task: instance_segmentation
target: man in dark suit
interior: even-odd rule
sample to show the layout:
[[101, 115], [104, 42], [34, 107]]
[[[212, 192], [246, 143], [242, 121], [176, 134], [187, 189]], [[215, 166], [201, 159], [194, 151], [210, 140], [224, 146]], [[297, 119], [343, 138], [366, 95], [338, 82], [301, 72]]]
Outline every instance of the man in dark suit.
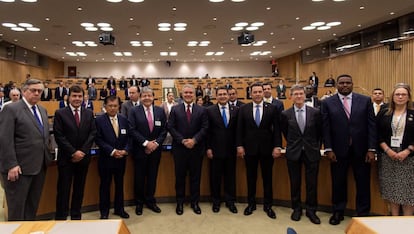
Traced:
[[284, 106], [283, 102], [276, 99], [272, 97], [272, 84], [270, 83], [266, 83], [264, 84], [263, 85], [263, 92], [264, 98], [263, 98], [265, 102], [269, 103], [276, 107], [277, 110], [279, 114], [284, 110]]
[[335, 95], [326, 99], [322, 102], [321, 111], [323, 119], [323, 129], [325, 153], [331, 161], [332, 191], [333, 214], [328, 222], [333, 225], [337, 225], [342, 221], [347, 202], [347, 178], [348, 166], [352, 167], [357, 189], [356, 206], [356, 211], [358, 216], [365, 216], [369, 214], [370, 210], [370, 162], [375, 159], [376, 137], [376, 129], [374, 113], [371, 101], [369, 97], [353, 92], [353, 84], [351, 75], [344, 74], [337, 77], [337, 85], [338, 93]]
[[87, 89], [92, 83], [95, 84], [96, 84], [96, 82], [95, 78], [91, 77], [91, 75], [89, 75], [88, 79], [87, 77], [85, 81], [86, 87]]
[[205, 143], [208, 126], [208, 117], [205, 108], [194, 104], [195, 92], [194, 86], [187, 84], [183, 86], [182, 93], [184, 103], [172, 107], [168, 123], [168, 128], [173, 138], [172, 151], [174, 159], [175, 167], [176, 182], [175, 186], [177, 203], [176, 212], [179, 216], [183, 214], [183, 206], [185, 195], [185, 187], [187, 171], [189, 171], [190, 181], [191, 207], [196, 214], [201, 214], [201, 210], [199, 206], [201, 170], [203, 157], [205, 150]]
[[309, 82], [307, 82], [311, 85], [312, 85], [314, 91], [314, 95], [317, 96], [319, 81], [319, 79], [315, 72], [312, 72], [312, 74], [309, 78]]
[[290, 93], [294, 106], [282, 112], [280, 126], [287, 142], [286, 153], [287, 165], [289, 174], [291, 191], [291, 199], [293, 212], [291, 216], [291, 220], [299, 221], [302, 215], [301, 198], [301, 188], [302, 164], [305, 164], [306, 198], [306, 215], [313, 224], [320, 224], [320, 218], [316, 215], [317, 201], [317, 188], [318, 174], [320, 155], [320, 149], [322, 133], [322, 119], [319, 110], [305, 105], [305, 91], [302, 85], [294, 85], [291, 89]]
[[128, 88], [128, 84], [127, 81], [126, 81], [124, 76], [122, 76], [120, 81], [119, 82], [119, 88], [122, 90], [124, 90]]
[[128, 119], [123, 116], [118, 114], [120, 103], [119, 98], [115, 96], [109, 96], [105, 98], [104, 103], [106, 114], [101, 115], [96, 118], [96, 124], [97, 132], [95, 142], [99, 148], [98, 169], [101, 180], [99, 191], [99, 195], [100, 199], [99, 204], [101, 219], [108, 219], [110, 204], [110, 189], [112, 178], [114, 178], [115, 187], [114, 208], [114, 214], [124, 218], [129, 218], [129, 214], [124, 209], [124, 178], [126, 162], [126, 156], [128, 155], [129, 127]]
[[308, 85], [306, 86], [305, 87], [305, 96], [306, 94], [305, 103], [306, 105], [312, 107], [320, 109], [321, 103], [317, 96], [314, 95], [314, 91], [312, 87], [313, 86]]
[[263, 86], [259, 83], [254, 83], [251, 87], [251, 94], [253, 102], [244, 105], [239, 109], [237, 131], [236, 141], [237, 149], [237, 156], [245, 159], [246, 166], [248, 193], [248, 205], [244, 211], [244, 215], [251, 215], [256, 208], [256, 194], [257, 172], [259, 162], [261, 167], [264, 191], [264, 204], [263, 209], [270, 218], [275, 219], [276, 215], [272, 208], [273, 197], [272, 182], [272, 171], [274, 158], [281, 156], [281, 147], [282, 143], [279, 122], [280, 114], [275, 107], [268, 103], [263, 101]]
[[133, 74], [132, 77], [130, 79], [129, 83], [131, 87], [133, 86], [137, 86], [138, 87], [139, 86], [139, 82], [135, 77]]
[[150, 81], [150, 80], [146, 78], [142, 78], [144, 79], [141, 79], [139, 83], [140, 87], [144, 87], [149, 86], [151, 82]]
[[49, 133], [48, 116], [45, 109], [37, 104], [40, 100], [41, 95], [44, 87], [40, 80], [30, 79], [25, 82], [23, 89], [23, 99], [4, 107], [0, 114], [0, 162], [1, 182], [4, 189], [6, 197], [9, 221], [26, 220], [34, 220], [36, 215], [46, 174], [47, 165], [52, 159], [49, 147]]
[[156, 189], [156, 185], [159, 165], [161, 156], [162, 144], [164, 141], [167, 133], [166, 126], [166, 116], [162, 108], [153, 105], [154, 97], [153, 90], [148, 87], [144, 87], [141, 91], [141, 105], [130, 110], [128, 118], [129, 118], [131, 129], [132, 152], [133, 152], [135, 172], [134, 177], [134, 186], [136, 206], [136, 210], [135, 211], [137, 215], [142, 215], [143, 205], [144, 203], [151, 210], [157, 213], [161, 213], [161, 209], [157, 206], [154, 196]]
[[63, 81], [60, 81], [59, 84], [59, 86], [55, 88], [55, 99], [56, 101], [60, 101], [63, 100], [63, 97], [68, 94], [68, 93], [65, 87], [64, 88], [64, 84]]
[[128, 88], [129, 96], [129, 100], [125, 102], [121, 105], [121, 114], [128, 118], [129, 114], [129, 110], [130, 111], [132, 107], [138, 106], [140, 103], [139, 99], [140, 95], [139, 89], [137, 86], [133, 86]]
[[56, 211], [55, 220], [66, 220], [69, 213], [69, 204], [71, 188], [72, 188], [72, 194], [70, 210], [70, 215], [72, 220], [81, 220], [81, 209], [85, 184], [89, 163], [91, 158], [90, 153], [90, 149], [94, 141], [96, 133], [96, 127], [93, 112], [81, 106], [83, 101], [84, 91], [80, 86], [75, 85], [70, 88], [68, 100], [69, 104], [67, 107], [60, 109], [55, 112], [54, 125], [54, 130], [56, 142], [58, 146], [58, 156], [57, 160], [58, 170], [57, 195], [56, 202]]
[[52, 98], [52, 92], [50, 88], [48, 88], [49, 83], [48, 82], [44, 82], [44, 89], [41, 96], [41, 101], [50, 101]]
[[207, 157], [211, 159], [210, 178], [211, 195], [213, 202], [212, 210], [216, 213], [220, 211], [222, 179], [224, 180], [224, 200], [231, 213], [237, 213], [237, 209], [234, 204], [236, 200], [236, 150], [235, 139], [237, 123], [238, 106], [233, 106], [228, 104], [228, 91], [226, 87], [219, 87], [216, 91], [216, 98], [218, 103], [207, 108], [207, 112], [209, 121], [209, 126], [207, 138]]
[[239, 107], [245, 104], [244, 102], [238, 100], [237, 90], [234, 88], [230, 88], [229, 90], [228, 88], [229, 102], [230, 105]]
[[108, 90], [110, 90], [112, 87], [116, 89], [116, 82], [114, 77], [112, 76], [111, 75], [107, 81], [107, 84], [106, 85]]
[[83, 108], [88, 109], [92, 111], [93, 113], [94, 108], [93, 103], [94, 102], [90, 100], [88, 94], [85, 94], [84, 97], [84, 101], [82, 103], [82, 107], [85, 107]]

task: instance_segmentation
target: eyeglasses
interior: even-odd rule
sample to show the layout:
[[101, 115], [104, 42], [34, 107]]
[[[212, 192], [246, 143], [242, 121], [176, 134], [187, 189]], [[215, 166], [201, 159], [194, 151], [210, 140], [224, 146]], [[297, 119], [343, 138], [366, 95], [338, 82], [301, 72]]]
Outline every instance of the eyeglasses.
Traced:
[[42, 93], [43, 91], [43, 89], [39, 89], [31, 88], [28, 90], [32, 93], [39, 92], [37, 93]]
[[399, 97], [397, 96], [405, 97], [409, 95], [406, 93], [395, 93], [394, 96]]

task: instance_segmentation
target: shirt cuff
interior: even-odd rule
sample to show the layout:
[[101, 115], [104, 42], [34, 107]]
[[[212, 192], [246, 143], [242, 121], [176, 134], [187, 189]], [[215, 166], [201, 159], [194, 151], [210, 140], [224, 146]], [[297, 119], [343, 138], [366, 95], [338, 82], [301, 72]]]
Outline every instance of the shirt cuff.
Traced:
[[144, 147], [146, 147], [149, 142], [148, 140], [145, 140], [143, 144], [141, 145]]
[[116, 150], [115, 148], [111, 153], [110, 156], [113, 156]]

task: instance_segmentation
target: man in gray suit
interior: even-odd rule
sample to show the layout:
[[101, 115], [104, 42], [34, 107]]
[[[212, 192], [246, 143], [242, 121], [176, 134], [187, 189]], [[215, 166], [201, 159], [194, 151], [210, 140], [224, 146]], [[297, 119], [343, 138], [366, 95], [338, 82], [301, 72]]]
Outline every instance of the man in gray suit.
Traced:
[[305, 105], [305, 90], [303, 86], [299, 85], [293, 85], [290, 92], [294, 105], [290, 108], [282, 112], [280, 125], [287, 142], [286, 153], [287, 164], [290, 181], [292, 206], [293, 212], [290, 218], [295, 221], [299, 221], [302, 215], [301, 198], [302, 163], [305, 165], [306, 194], [306, 215], [313, 224], [320, 224], [320, 220], [316, 214], [317, 202], [317, 181], [320, 156], [320, 150], [322, 131], [322, 123], [320, 110], [309, 106]]
[[40, 80], [32, 79], [28, 79], [23, 87], [23, 99], [17, 102], [6, 106], [0, 114], [0, 152], [0, 164], [1, 180], [5, 190], [8, 209], [8, 220], [34, 220], [38, 207], [45, 178], [47, 165], [51, 160], [51, 156], [48, 145], [49, 141], [49, 129], [47, 112], [43, 107], [36, 105], [40, 100], [44, 86]]
[[137, 106], [140, 104], [139, 99], [140, 95], [140, 91], [138, 87], [136, 86], [132, 86], [128, 88], [129, 98], [129, 100], [123, 103], [121, 107], [121, 115], [122, 113], [125, 117], [129, 117], [128, 116], [129, 111], [132, 107]]

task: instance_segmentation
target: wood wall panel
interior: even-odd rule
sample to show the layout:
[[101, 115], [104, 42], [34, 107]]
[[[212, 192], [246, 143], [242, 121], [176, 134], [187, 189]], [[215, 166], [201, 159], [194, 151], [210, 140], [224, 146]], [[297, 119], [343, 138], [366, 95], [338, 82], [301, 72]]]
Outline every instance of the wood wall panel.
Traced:
[[[401, 51], [390, 51], [387, 46], [380, 46], [358, 52], [306, 64], [301, 63], [300, 55], [299, 53], [278, 59], [279, 69], [282, 75], [287, 77], [292, 75], [292, 77], [298, 76], [302, 80], [307, 79], [311, 75], [312, 71], [316, 71], [322, 85], [331, 73], [335, 77], [341, 74], [348, 74], [353, 75], [355, 91], [362, 93], [366, 95], [370, 95], [372, 89], [379, 87], [384, 89], [386, 96], [389, 96], [395, 84], [402, 82], [410, 84], [413, 88], [414, 84], [414, 65], [414, 39], [396, 43], [396, 47], [401, 47]], [[295, 68], [291, 65], [298, 61], [300, 64], [299, 74], [295, 74]]]

